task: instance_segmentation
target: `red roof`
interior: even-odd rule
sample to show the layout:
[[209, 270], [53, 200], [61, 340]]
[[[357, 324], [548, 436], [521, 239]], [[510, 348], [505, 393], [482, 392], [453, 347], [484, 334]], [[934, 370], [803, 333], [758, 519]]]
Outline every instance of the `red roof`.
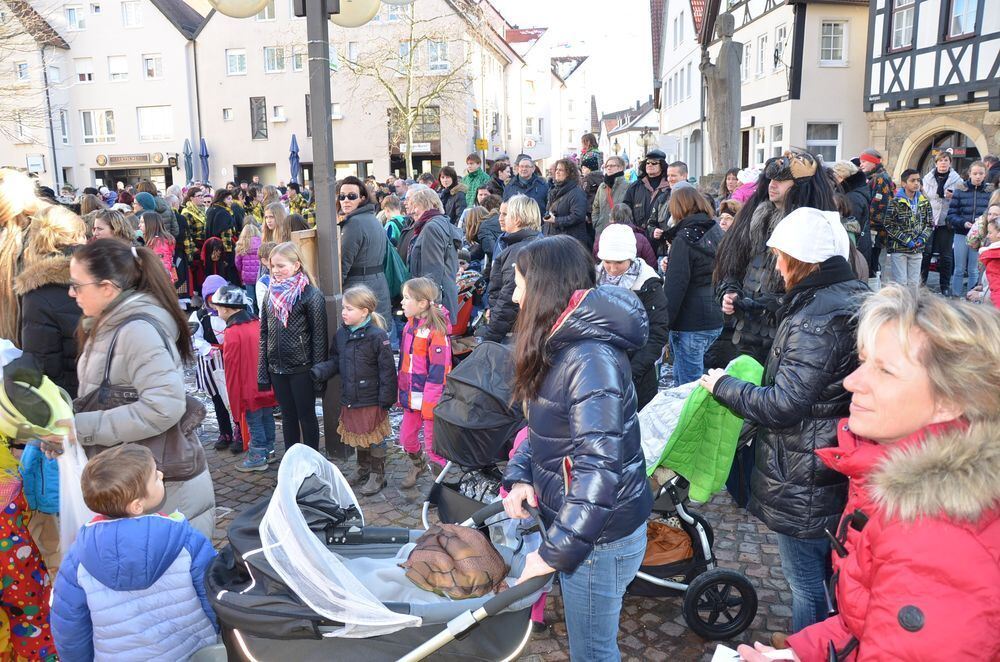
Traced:
[[664, 0], [650, 0], [651, 37], [652, 53], [652, 65], [654, 84], [654, 88], [658, 86], [661, 59], [662, 39], [662, 29], [664, 21]]
[[547, 28], [531, 28], [527, 29], [508, 29], [505, 37], [507, 42], [512, 44], [517, 43], [526, 43], [536, 41], [546, 32]]
[[705, 0], [690, 0], [691, 12], [693, 18], [695, 30], [695, 34], [700, 35], [703, 23], [705, 10]]

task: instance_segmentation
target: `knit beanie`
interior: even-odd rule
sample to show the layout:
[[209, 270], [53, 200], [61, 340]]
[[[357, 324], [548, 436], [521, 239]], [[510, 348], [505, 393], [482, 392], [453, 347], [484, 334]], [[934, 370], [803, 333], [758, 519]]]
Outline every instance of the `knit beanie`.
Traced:
[[147, 192], [140, 192], [135, 197], [135, 201], [142, 207], [144, 211], [156, 211], [156, 204], [154, 196]]
[[634, 260], [637, 255], [637, 247], [634, 232], [630, 226], [622, 224], [611, 224], [600, 235], [598, 256], [599, 260], [617, 261]]

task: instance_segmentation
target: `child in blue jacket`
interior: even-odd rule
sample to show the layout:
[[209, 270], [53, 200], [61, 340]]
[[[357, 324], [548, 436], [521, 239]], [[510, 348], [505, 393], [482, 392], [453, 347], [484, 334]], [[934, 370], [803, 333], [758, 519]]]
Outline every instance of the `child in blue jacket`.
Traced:
[[98, 659], [186, 661], [193, 653], [216, 642], [217, 622], [206, 596], [203, 577], [216, 554], [209, 540], [196, 530], [178, 513], [168, 516], [154, 513], [164, 498], [163, 479], [148, 448], [135, 444], [124, 444], [101, 453], [88, 462], [81, 477], [84, 503], [99, 516], [83, 527], [61, 566], [55, 585], [50, 625], [60, 659], [66, 662]]

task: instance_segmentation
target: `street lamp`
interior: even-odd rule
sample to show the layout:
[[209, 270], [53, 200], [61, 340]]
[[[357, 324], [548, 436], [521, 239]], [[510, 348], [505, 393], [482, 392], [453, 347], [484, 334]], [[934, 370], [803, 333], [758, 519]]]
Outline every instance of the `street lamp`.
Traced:
[[612, 150], [617, 157], [619, 155], [621, 151], [621, 147], [617, 138], [615, 138], [615, 139], [612, 146]]
[[643, 157], [645, 157], [649, 149], [656, 142], [652, 131], [648, 126], [640, 132], [640, 138], [643, 148]]

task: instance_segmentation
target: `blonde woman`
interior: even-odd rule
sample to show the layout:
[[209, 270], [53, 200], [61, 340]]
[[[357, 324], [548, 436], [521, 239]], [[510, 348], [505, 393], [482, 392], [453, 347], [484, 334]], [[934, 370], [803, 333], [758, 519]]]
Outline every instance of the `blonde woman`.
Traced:
[[313, 449], [319, 449], [319, 428], [315, 410], [316, 394], [321, 392], [321, 385], [313, 381], [309, 372], [311, 367], [327, 359], [327, 320], [324, 298], [306, 269], [299, 248], [291, 241], [276, 246], [269, 255], [270, 282], [260, 316], [260, 354], [257, 380], [261, 387], [272, 386], [281, 409], [286, 450], [301, 440]]
[[135, 232], [127, 217], [123, 212], [112, 209], [102, 209], [95, 214], [92, 228], [91, 241], [95, 241], [99, 239], [110, 238], [118, 239], [131, 245], [135, 238]]
[[433, 190], [427, 188], [410, 193], [407, 199], [408, 208], [415, 221], [412, 240], [407, 257], [409, 271], [414, 278], [426, 277], [436, 284], [441, 292], [441, 301], [450, 315], [454, 316], [457, 311], [457, 287], [455, 279], [458, 267], [457, 251], [454, 242], [463, 240], [461, 233], [444, 214], [441, 200]]
[[264, 210], [262, 232], [262, 242], [274, 242], [279, 244], [291, 241], [291, 230], [287, 212], [283, 204], [276, 202], [266, 206]]
[[266, 211], [269, 206], [275, 203], [281, 203], [281, 193], [274, 185], [265, 185], [262, 191], [261, 207]]

